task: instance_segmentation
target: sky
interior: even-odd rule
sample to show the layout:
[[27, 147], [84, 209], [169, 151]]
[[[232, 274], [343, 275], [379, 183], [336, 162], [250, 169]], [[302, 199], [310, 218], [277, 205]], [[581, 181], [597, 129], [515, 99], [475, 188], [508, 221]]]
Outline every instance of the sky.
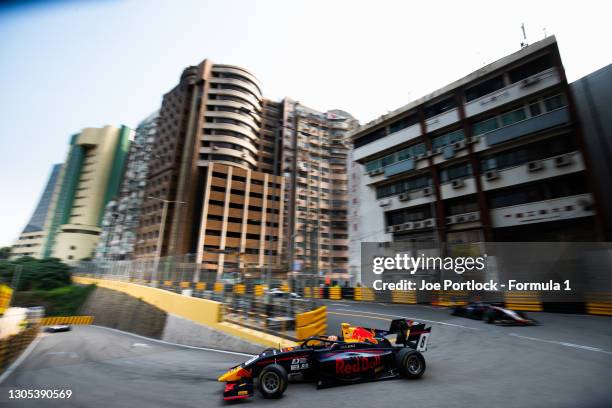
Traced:
[[0, 201], [0, 246], [13, 244], [35, 208], [53, 163], [64, 161], [70, 136], [86, 127], [98, 127], [108, 124], [134, 126], [161, 105], [161, 97], [177, 83], [182, 69], [208, 58], [216, 62], [243, 66], [259, 78], [265, 96], [274, 100], [289, 97], [318, 110], [343, 109], [365, 123], [464, 76], [486, 64], [520, 49], [522, 39], [521, 26], [524, 22], [529, 44], [543, 38], [545, 34], [556, 36], [570, 82], [612, 63], [610, 5], [603, 1], [514, 1], [510, 3], [489, 1], [433, 1], [251, 0], [166, 0], [69, 0], [0, 3], [0, 171], [2, 193]]

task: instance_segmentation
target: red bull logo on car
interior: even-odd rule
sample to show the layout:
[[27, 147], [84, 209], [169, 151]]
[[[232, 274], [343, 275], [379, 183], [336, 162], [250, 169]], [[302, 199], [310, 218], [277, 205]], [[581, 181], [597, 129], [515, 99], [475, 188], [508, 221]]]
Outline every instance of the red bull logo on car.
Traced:
[[375, 337], [375, 331], [361, 327], [352, 327], [345, 323], [342, 324], [342, 329], [344, 341], [349, 342], [358, 342], [367, 341], [376, 344], [378, 343]]
[[358, 357], [348, 360], [339, 358], [335, 360], [336, 364], [335, 363], [336, 374], [344, 375], [357, 374], [373, 370], [381, 365], [381, 356], [373, 356], [371, 357]]

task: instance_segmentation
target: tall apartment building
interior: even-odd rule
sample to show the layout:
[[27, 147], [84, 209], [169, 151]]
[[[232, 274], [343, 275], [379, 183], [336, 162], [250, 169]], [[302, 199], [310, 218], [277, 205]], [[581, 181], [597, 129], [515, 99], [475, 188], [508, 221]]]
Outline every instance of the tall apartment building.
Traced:
[[133, 131], [125, 126], [120, 127], [106, 126], [102, 128], [86, 128], [80, 133], [72, 136], [68, 155], [61, 172], [57, 186], [57, 197], [51, 210], [52, 216], [46, 228], [46, 239], [41, 255], [44, 258], [52, 256], [70, 262], [93, 257], [100, 233], [101, 222], [105, 205], [116, 195], [119, 188]]
[[[360, 199], [352, 214], [351, 254], [358, 255], [361, 242], [409, 241], [423, 246], [486, 241], [585, 241], [601, 239], [602, 217], [574, 104], [565, 75], [555, 38], [549, 37], [486, 66], [451, 84], [367, 124], [352, 134], [354, 163], [350, 192]], [[351, 272], [360, 280], [360, 256], [351, 256]]]
[[29, 256], [37, 258], [41, 258], [47, 237], [47, 230], [52, 217], [52, 212], [54, 200], [57, 196], [56, 190], [60, 177], [62, 166], [61, 164], [54, 164], [45, 187], [34, 212], [29, 221], [11, 250], [11, 257], [16, 258], [24, 256]]
[[218, 64], [205, 60], [200, 65], [185, 68], [178, 85], [164, 96], [158, 122], [157, 138], [152, 154], [141, 220], [137, 235], [136, 256], [145, 257], [193, 255], [202, 272], [219, 276], [241, 272], [247, 269], [286, 272], [292, 264], [313, 274], [346, 279], [348, 241], [346, 216], [347, 152], [346, 136], [357, 122], [343, 111], [317, 112], [288, 99], [278, 102], [263, 98], [260, 84], [252, 74], [240, 67]]
[[282, 124], [283, 168], [287, 185], [285, 196], [285, 234], [288, 238], [286, 250], [287, 265], [293, 270], [338, 282], [348, 280], [348, 180], [347, 171], [349, 144], [347, 138], [348, 133], [356, 128], [358, 123], [350, 114], [339, 110], [320, 112], [288, 99], [282, 101], [283, 120]]
[[96, 251], [96, 260], [106, 259], [118, 260], [131, 258], [134, 252], [136, 241], [136, 230], [139, 224], [141, 206], [144, 196], [149, 167], [149, 163], [156, 138], [158, 115], [156, 111], [143, 120], [136, 128], [134, 139], [130, 146], [128, 157], [118, 195], [114, 197], [107, 203], [102, 220], [102, 229]]
[[270, 143], [263, 135], [270, 132], [261, 126], [264, 120], [264, 102], [258, 81], [252, 74], [240, 67], [218, 64], [206, 60], [197, 66], [189, 67], [183, 71], [179, 84], [164, 96], [160, 112], [157, 139], [153, 149], [139, 229], [137, 235], [136, 257], [173, 256], [193, 254], [203, 271], [221, 276], [226, 273], [236, 273], [248, 267], [279, 267], [282, 247], [283, 177], [271, 171], [274, 152], [267, 151]]

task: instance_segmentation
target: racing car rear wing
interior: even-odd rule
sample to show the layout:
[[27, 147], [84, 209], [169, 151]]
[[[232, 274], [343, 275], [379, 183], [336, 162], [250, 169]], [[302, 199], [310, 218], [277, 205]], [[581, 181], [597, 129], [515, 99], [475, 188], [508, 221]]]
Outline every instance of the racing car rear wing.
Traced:
[[374, 329], [362, 327], [355, 327], [345, 323], [342, 324], [342, 328], [343, 340], [348, 342], [355, 341], [364, 341], [377, 342], [376, 338], [384, 338], [389, 335], [396, 334], [395, 344], [406, 347], [410, 347], [418, 351], [426, 351], [428, 339], [431, 331], [431, 327], [426, 327], [425, 324], [405, 319], [393, 319], [388, 330]]
[[404, 319], [393, 319], [387, 334], [396, 334], [396, 344], [410, 347], [418, 351], [425, 351], [427, 348], [428, 339], [431, 332], [431, 327], [426, 327], [426, 324]]

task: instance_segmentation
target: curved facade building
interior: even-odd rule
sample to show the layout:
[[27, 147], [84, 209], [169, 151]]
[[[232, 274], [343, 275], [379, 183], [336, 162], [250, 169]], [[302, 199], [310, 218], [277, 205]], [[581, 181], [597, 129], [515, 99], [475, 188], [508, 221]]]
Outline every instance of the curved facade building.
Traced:
[[259, 147], [259, 134], [261, 126], [262, 96], [259, 84], [255, 77], [247, 71], [236, 66], [214, 64], [211, 69], [206, 106], [205, 121], [203, 125], [202, 144], [200, 151], [200, 159], [204, 166], [206, 161], [235, 165], [239, 165], [244, 168], [255, 169], [257, 164], [257, 155]]
[[[281, 250], [283, 177], [274, 175], [270, 166], [261, 167], [263, 157], [266, 164], [275, 162], [272, 156], [281, 154], [280, 149], [266, 148], [266, 153], [262, 155], [263, 141], [264, 102], [259, 81], [251, 73], [237, 66], [217, 64], [205, 59], [200, 65], [185, 68], [178, 85], [164, 96], [159, 119], [157, 141], [153, 148], [141, 220], [137, 235], [136, 257], [181, 256], [189, 253], [201, 266], [202, 272], [219, 275], [237, 273], [248, 267], [261, 269], [270, 264], [279, 265]], [[272, 145], [280, 146], [273, 140]], [[278, 132], [272, 132], [275, 138]]]

